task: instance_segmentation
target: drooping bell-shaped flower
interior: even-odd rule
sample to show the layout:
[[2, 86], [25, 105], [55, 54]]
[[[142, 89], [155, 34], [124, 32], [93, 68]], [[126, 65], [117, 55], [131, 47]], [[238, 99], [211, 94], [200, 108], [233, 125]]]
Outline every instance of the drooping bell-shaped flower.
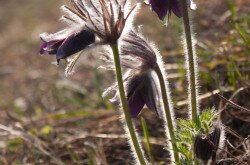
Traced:
[[[158, 87], [158, 82], [153, 75], [154, 74], [152, 69], [143, 70], [139, 70], [135, 69], [137, 70], [129, 70], [127, 76], [123, 77], [124, 81], [125, 91], [129, 108], [129, 110], [131, 117], [136, 117], [140, 114], [142, 110], [145, 105], [147, 106], [149, 110], [151, 110], [159, 116], [161, 116], [160, 107], [160, 91]], [[117, 83], [106, 90], [103, 94], [103, 96], [105, 96], [112, 92], [115, 95], [109, 100], [114, 104], [120, 104], [119, 92], [117, 87]]]
[[[166, 16], [166, 15], [170, 16], [172, 12], [178, 17], [180, 17], [182, 16], [180, 0], [145, 0], [145, 3], [150, 5], [152, 10], [153, 11], [158, 15], [159, 19], [163, 20]], [[192, 0], [187, 0], [189, 5], [192, 9], [194, 9], [196, 8], [194, 2], [193, 4]]]
[[[120, 47], [121, 56], [120, 57], [122, 66], [128, 69], [128, 70], [123, 77], [126, 95], [130, 113], [131, 117], [136, 117], [140, 114], [142, 110], [145, 105], [159, 116], [161, 116], [160, 108], [161, 104], [160, 103], [161, 95], [160, 91], [157, 76], [156, 78], [154, 68], [157, 64], [156, 55], [153, 48], [151, 47], [145, 39], [133, 31], [131, 31], [127, 34], [126, 34], [121, 38]], [[119, 94], [116, 84], [106, 90], [103, 95], [105, 96], [112, 92], [115, 94], [110, 100], [112, 103], [119, 104], [120, 102]]]

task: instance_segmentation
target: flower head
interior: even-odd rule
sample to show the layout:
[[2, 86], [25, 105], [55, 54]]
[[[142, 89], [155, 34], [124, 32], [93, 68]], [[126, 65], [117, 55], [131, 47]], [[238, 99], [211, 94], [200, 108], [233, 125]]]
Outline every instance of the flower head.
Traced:
[[[120, 47], [121, 57], [121, 65], [129, 70], [123, 76], [126, 95], [130, 113], [131, 117], [137, 117], [140, 113], [145, 105], [159, 116], [161, 116], [160, 109], [160, 91], [158, 83], [158, 80], [155, 75], [154, 68], [156, 64], [157, 66], [156, 59], [156, 55], [154, 51], [150, 45], [140, 36], [133, 31], [131, 31], [122, 37], [121, 42], [121, 49]], [[120, 103], [119, 93], [118, 92], [117, 85], [116, 84], [108, 88], [104, 93], [104, 97], [113, 91], [114, 95], [112, 99], [109, 100], [113, 103], [118, 104]]]
[[[163, 20], [164, 19], [167, 14], [168, 16], [168, 18], [171, 14], [172, 11], [177, 17], [181, 17], [182, 15], [181, 8], [179, 0], [146, 0], [145, 3], [151, 5], [151, 9], [158, 15], [159, 19]], [[193, 0], [187, 0], [189, 5], [193, 8], [195, 8], [195, 6], [192, 1]]]
[[[159, 96], [160, 98], [160, 91], [158, 88], [157, 82], [153, 75], [153, 70], [149, 69], [147, 70], [129, 70], [123, 77], [125, 86], [125, 90], [130, 113], [131, 117], [137, 117], [141, 112], [144, 106], [145, 105], [159, 116], [161, 116], [160, 107]], [[114, 85], [107, 89], [103, 94], [104, 97], [113, 91], [114, 95], [110, 100], [113, 104], [120, 104], [119, 92], [117, 86], [117, 84], [114, 84]]]
[[78, 9], [78, 13], [81, 14], [85, 15], [86, 19], [86, 27], [87, 27], [93, 31], [98, 37], [99, 38], [101, 43], [108, 44], [113, 44], [117, 42], [117, 41], [120, 37], [124, 29], [126, 22], [131, 14], [135, 9], [137, 5], [135, 5], [130, 9], [128, 9], [128, 0], [90, 0], [90, 4], [84, 4], [84, 1], [79, 0], [73, 1], [74, 6]]
[[[106, 44], [112, 44], [117, 42], [121, 35], [125, 26], [125, 24], [128, 18], [134, 10], [136, 6], [132, 7], [132, 9], [127, 12], [127, 0], [71, 0], [73, 7], [72, 9], [66, 6], [62, 6], [61, 8], [64, 14], [60, 20], [64, 22], [68, 25], [65, 29], [53, 34], [43, 33], [39, 36], [43, 42], [40, 48], [40, 54], [44, 54], [46, 53], [50, 54], [55, 55], [57, 60], [64, 59], [71, 55], [83, 50], [91, 45], [95, 45]], [[126, 15], [124, 14], [126, 11]]]

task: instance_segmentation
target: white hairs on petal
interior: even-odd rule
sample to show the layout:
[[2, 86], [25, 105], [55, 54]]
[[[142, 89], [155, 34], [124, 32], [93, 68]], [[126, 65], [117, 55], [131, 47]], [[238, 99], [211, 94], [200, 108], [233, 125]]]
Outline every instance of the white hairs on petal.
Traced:
[[71, 20], [79, 24], [85, 24], [85, 22], [79, 15], [75, 13], [75, 11], [71, 9], [64, 5], [60, 7], [60, 8], [65, 15]]

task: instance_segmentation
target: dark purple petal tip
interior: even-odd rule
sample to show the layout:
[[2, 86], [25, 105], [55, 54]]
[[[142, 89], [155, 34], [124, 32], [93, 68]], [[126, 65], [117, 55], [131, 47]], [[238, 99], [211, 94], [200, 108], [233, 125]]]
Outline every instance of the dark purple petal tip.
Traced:
[[45, 54], [47, 45], [47, 43], [46, 42], [42, 43], [42, 45], [40, 47], [40, 52], [39, 50], [40, 55], [41, 55]]
[[136, 117], [139, 115], [145, 104], [145, 103], [141, 96], [140, 97], [140, 93], [135, 93], [133, 96], [128, 99], [128, 104], [130, 112], [131, 117], [135, 118]]
[[163, 20], [167, 14], [170, 8], [169, 7], [169, 0], [150, 0], [147, 2], [151, 5], [151, 9], [158, 15], [159, 19]]
[[180, 3], [177, 1], [176, 1], [172, 3], [171, 8], [171, 9], [176, 16], [180, 18], [181, 16], [182, 18], [181, 8]]
[[47, 42], [46, 41], [42, 39], [43, 42], [41, 46], [40, 47], [40, 54], [42, 55], [46, 53], [47, 53], [51, 55], [56, 55], [57, 62], [58, 61], [60, 61], [60, 59], [64, 59], [71, 55], [72, 55], [82, 50], [88, 46], [89, 45], [95, 42], [95, 35], [91, 31], [85, 30], [81, 30], [80, 32], [69, 35], [68, 37], [60, 40], [51, 40]]
[[40, 47], [40, 53], [41, 55], [46, 53], [47, 52], [49, 54], [56, 54], [57, 51], [61, 44], [62, 44], [63, 40], [52, 40], [48, 42], [43, 41], [42, 45]]
[[95, 36], [93, 32], [87, 30], [83, 30], [77, 33], [73, 34], [64, 40], [64, 41], [58, 49], [57, 53], [56, 54], [56, 58], [59, 59], [63, 59], [80, 51], [87, 47], [89, 45], [95, 42]]

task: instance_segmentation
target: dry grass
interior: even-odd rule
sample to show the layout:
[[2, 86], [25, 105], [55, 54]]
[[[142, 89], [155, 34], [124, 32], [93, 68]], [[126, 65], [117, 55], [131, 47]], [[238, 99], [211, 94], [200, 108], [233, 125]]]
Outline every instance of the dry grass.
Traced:
[[[90, 159], [105, 164], [129, 164], [131, 160], [129, 148], [122, 134], [123, 132], [116, 109], [101, 98], [100, 93], [112, 80], [113, 74], [95, 69], [99, 65], [93, 62], [99, 58], [92, 55], [87, 56], [83, 58], [83, 64], [78, 67], [76, 73], [67, 79], [64, 75], [64, 65], [57, 67], [51, 64], [55, 57], [50, 56], [38, 56], [39, 42], [39, 34], [44, 31], [52, 32], [64, 27], [57, 20], [60, 16], [58, 8], [64, 1], [39, 1], [29, 0], [23, 1], [13, 0], [11, 1], [0, 1], [0, 49], [2, 60], [0, 64], [0, 120], [0, 149], [0, 164], [88, 164]], [[238, 33], [231, 27], [229, 4], [227, 0], [218, 1], [214, 0], [208, 1], [202, 0], [198, 3], [198, 10], [194, 12], [194, 25], [198, 42], [197, 49], [199, 57], [202, 94], [209, 93], [214, 90], [219, 89], [226, 98], [234, 96], [231, 100], [235, 103], [249, 109], [249, 99], [250, 93], [249, 86], [250, 66], [249, 53]], [[168, 65], [169, 70], [175, 77], [170, 80], [176, 105], [187, 98], [186, 91], [182, 52], [180, 36], [181, 32], [181, 22], [177, 17], [172, 16], [167, 29], [147, 7], [143, 6], [136, 20], [138, 25], [143, 24], [142, 29], [146, 36], [157, 43]], [[221, 113], [221, 117], [228, 129], [227, 134], [228, 139], [223, 150], [218, 157], [218, 164], [232, 164], [249, 163], [250, 142], [249, 138], [250, 132], [250, 116], [249, 112], [242, 111], [227, 104], [225, 110]], [[142, 115], [146, 118], [149, 127], [154, 157], [158, 164], [167, 162], [167, 154], [163, 148], [162, 138], [165, 136], [160, 122], [152, 112], [145, 110]], [[236, 3], [238, 23], [242, 23], [243, 15], [250, 15], [250, 1], [242, 0]], [[226, 103], [216, 96], [211, 95], [202, 100], [202, 107], [214, 106], [220, 111]], [[228, 67], [228, 61], [233, 61], [241, 74], [240, 79], [236, 74], [235, 83], [231, 82], [232, 78], [228, 77], [228, 72], [236, 73], [237, 69]], [[175, 108], [179, 117], [185, 117], [186, 105]], [[136, 121], [140, 133], [142, 129], [138, 119]], [[237, 89], [245, 88], [235, 93]], [[250, 29], [246, 29], [248, 35]], [[84, 61], [90, 61], [87, 65]]]

